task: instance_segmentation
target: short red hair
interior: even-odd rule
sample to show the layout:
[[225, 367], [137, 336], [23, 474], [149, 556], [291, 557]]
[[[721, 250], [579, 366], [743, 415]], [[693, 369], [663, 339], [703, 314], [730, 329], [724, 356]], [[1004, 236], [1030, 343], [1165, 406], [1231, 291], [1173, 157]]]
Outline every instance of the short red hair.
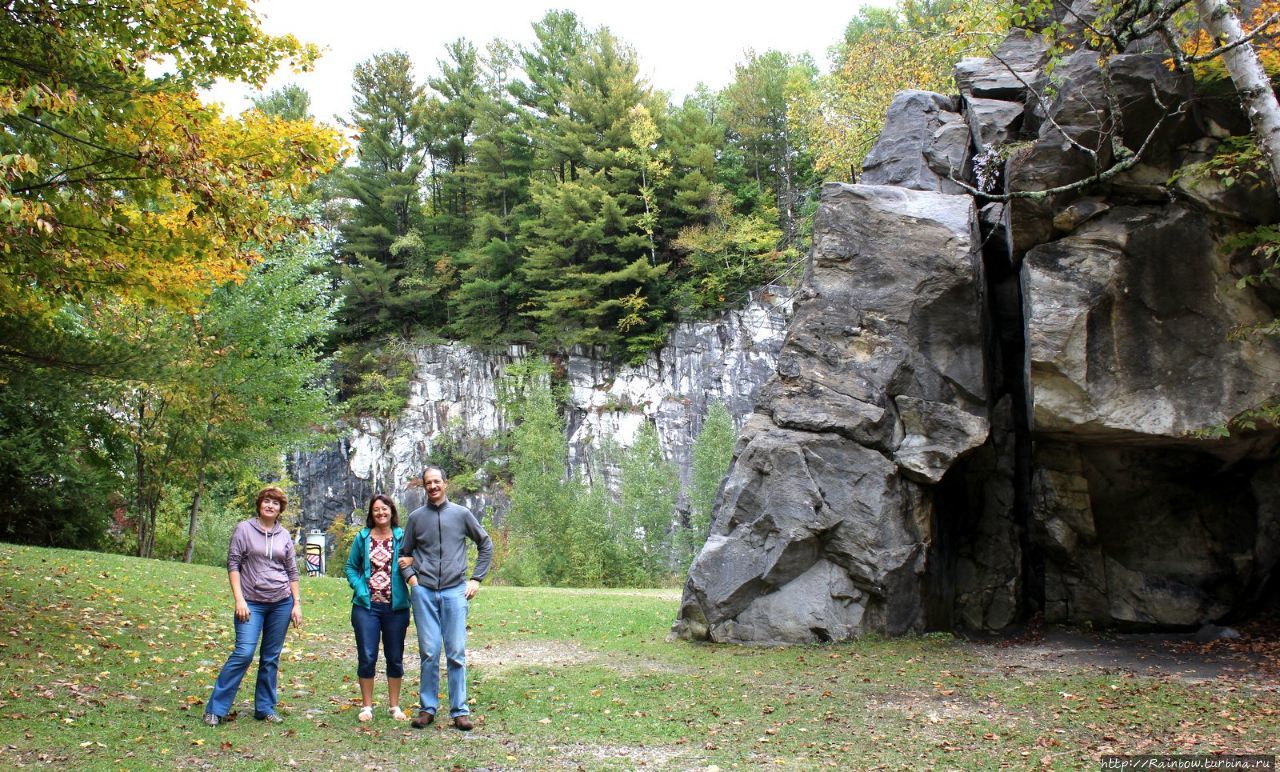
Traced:
[[256, 499], [255, 510], [260, 512], [260, 505], [265, 500], [274, 500], [279, 504], [281, 515], [287, 507], [288, 497], [284, 490], [277, 486], [272, 485], [266, 487], [259, 491]]

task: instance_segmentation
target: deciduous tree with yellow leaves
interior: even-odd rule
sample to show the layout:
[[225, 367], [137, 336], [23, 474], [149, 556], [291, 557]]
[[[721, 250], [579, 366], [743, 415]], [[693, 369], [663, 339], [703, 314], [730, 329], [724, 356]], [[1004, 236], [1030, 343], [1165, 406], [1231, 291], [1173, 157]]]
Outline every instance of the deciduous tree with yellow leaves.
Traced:
[[[339, 137], [309, 121], [278, 120], [254, 111], [233, 119], [200, 102], [195, 89], [221, 77], [260, 83], [284, 61], [306, 68], [316, 52], [291, 37], [272, 37], [261, 32], [246, 0], [122, 0], [108, 4], [78, 0], [16, 0], [0, 5], [0, 233], [0, 316], [37, 323], [68, 302], [100, 297], [191, 306], [221, 282], [242, 277], [264, 248], [297, 228], [293, 219], [269, 212], [268, 200], [294, 192], [333, 165], [339, 154]], [[7, 339], [0, 356], [21, 356]]]
[[790, 119], [813, 154], [815, 169], [828, 180], [853, 181], [882, 128], [889, 105], [897, 92], [914, 89], [952, 93], [952, 67], [964, 56], [985, 54], [1009, 26], [1000, 14], [1002, 3], [985, 0], [904, 0], [893, 9], [863, 8], [847, 27], [843, 42], [835, 49], [832, 72], [821, 79], [818, 90], [798, 94], [789, 107]]
[[[0, 532], [7, 539], [92, 547], [111, 509], [151, 518], [139, 532], [139, 552], [150, 553], [163, 469], [183, 469], [178, 485], [200, 489], [191, 478], [220, 460], [244, 462], [246, 443], [215, 443], [221, 426], [254, 427], [245, 416], [264, 415], [308, 426], [317, 413], [292, 410], [316, 382], [313, 332], [296, 341], [277, 327], [217, 323], [234, 308], [228, 298], [268, 253], [305, 226], [301, 210], [283, 205], [340, 160], [341, 137], [307, 119], [279, 117], [255, 109], [235, 118], [199, 101], [198, 89], [221, 77], [260, 85], [282, 63], [307, 68], [317, 52], [293, 38], [267, 36], [247, 0], [11, 0], [0, 3], [0, 430], [0, 476], [7, 494], [0, 506]], [[151, 430], [162, 415], [176, 426], [203, 430], [192, 442]], [[300, 376], [271, 392], [256, 373]], [[259, 438], [280, 442], [289, 429], [276, 420]], [[52, 536], [49, 521], [77, 522], [77, 527]], [[212, 448], [226, 446], [226, 460], [208, 457]], [[263, 296], [261, 302], [283, 304], [277, 292]], [[261, 307], [243, 317], [274, 318]], [[282, 269], [272, 267], [270, 279], [283, 279]], [[315, 312], [322, 326], [327, 307]]]

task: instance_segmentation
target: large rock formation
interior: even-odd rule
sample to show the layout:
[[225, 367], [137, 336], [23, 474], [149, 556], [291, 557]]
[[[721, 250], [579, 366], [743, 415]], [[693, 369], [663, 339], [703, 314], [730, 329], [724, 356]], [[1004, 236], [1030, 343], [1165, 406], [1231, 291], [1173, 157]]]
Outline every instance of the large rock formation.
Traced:
[[[1044, 46], [1016, 32], [990, 60], [966, 60], [957, 67], [958, 97], [907, 91], [894, 102], [881, 141], [868, 157], [860, 186], [827, 185], [816, 223], [811, 263], [777, 367], [741, 437], [708, 542], [690, 570], [675, 631], [696, 639], [747, 642], [804, 642], [945, 628], [997, 631], [1035, 612], [1054, 622], [1151, 628], [1192, 627], [1247, 614], [1280, 583], [1280, 470], [1273, 427], [1217, 438], [1226, 422], [1273, 397], [1280, 379], [1280, 349], [1272, 339], [1232, 335], [1232, 330], [1276, 317], [1276, 288], [1245, 286], [1239, 279], [1257, 268], [1245, 250], [1233, 251], [1221, 237], [1280, 217], [1275, 190], [1255, 187], [1248, 196], [1188, 167], [1208, 157], [1227, 130], [1248, 130], [1238, 113], [1196, 100], [1190, 80], [1169, 71], [1159, 53], [1127, 52], [1110, 58], [1103, 72], [1095, 54], [1081, 49], [1056, 65], [1054, 97], [1042, 99]], [[1094, 177], [1112, 165], [1114, 126], [1128, 149], [1148, 146], [1142, 162], [1120, 175], [1056, 194], [997, 201], [967, 192], [1044, 191]]]
[[866, 628], [900, 633], [923, 629], [933, 515], [927, 491], [959, 457], [987, 440], [982, 275], [976, 214], [971, 197], [878, 186], [827, 184], [815, 226], [811, 264], [775, 377], [762, 390], [755, 413], [742, 433], [733, 469], [719, 502], [711, 536], [690, 572], [681, 617], [690, 635], [724, 641], [842, 640]]

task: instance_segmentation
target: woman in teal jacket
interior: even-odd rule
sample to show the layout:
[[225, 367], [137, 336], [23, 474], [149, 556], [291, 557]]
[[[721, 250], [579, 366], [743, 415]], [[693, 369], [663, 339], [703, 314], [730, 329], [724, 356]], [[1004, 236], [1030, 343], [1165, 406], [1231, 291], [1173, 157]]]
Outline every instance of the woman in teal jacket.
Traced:
[[354, 538], [345, 568], [348, 581], [353, 590], [351, 621], [355, 636], [358, 659], [357, 673], [362, 697], [362, 707], [358, 715], [359, 722], [367, 722], [373, 718], [373, 688], [380, 639], [386, 661], [390, 717], [403, 721], [406, 717], [399, 705], [403, 668], [403, 651], [410, 615], [409, 590], [396, 564], [404, 532], [399, 526], [396, 505], [387, 495], [377, 494], [370, 501], [365, 527]]

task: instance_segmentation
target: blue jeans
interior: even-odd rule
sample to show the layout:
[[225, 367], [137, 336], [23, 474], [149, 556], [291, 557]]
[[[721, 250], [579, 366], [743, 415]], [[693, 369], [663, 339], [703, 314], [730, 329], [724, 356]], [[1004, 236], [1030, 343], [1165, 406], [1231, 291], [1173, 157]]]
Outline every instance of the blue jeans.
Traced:
[[279, 659], [291, 617], [293, 602], [292, 597], [272, 603], [245, 602], [249, 609], [249, 618], [245, 623], [235, 619], [236, 642], [233, 651], [220, 672], [205, 711], [221, 718], [228, 714], [241, 681], [251, 662], [260, 639], [261, 643], [255, 692], [255, 717], [262, 718], [274, 712], [276, 702]]
[[404, 645], [410, 618], [409, 609], [394, 610], [389, 603], [372, 602], [370, 608], [352, 604], [351, 620], [355, 636], [358, 660], [357, 674], [359, 678], [374, 678], [380, 638], [386, 661], [386, 673], [388, 678], [402, 678]]
[[465, 656], [466, 634], [466, 620], [469, 604], [465, 597], [466, 582], [439, 590], [427, 589], [421, 585], [411, 588], [411, 603], [418, 636], [420, 660], [420, 708], [434, 714], [439, 706], [439, 659], [442, 645], [446, 657], [448, 693], [451, 717], [470, 714], [467, 705]]

